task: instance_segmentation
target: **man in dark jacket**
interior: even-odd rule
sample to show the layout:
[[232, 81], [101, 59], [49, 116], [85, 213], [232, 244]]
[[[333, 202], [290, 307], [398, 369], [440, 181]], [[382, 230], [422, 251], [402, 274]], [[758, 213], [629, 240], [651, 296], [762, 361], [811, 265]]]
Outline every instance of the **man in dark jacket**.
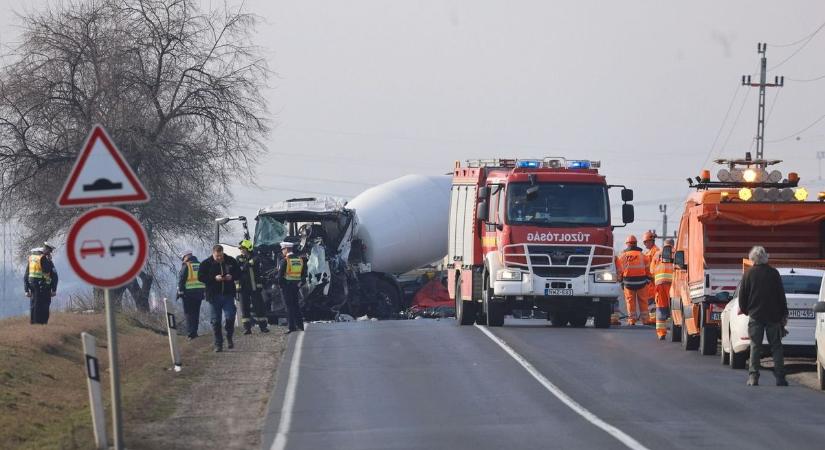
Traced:
[[204, 297], [205, 284], [198, 279], [200, 263], [197, 258], [193, 255], [191, 249], [182, 253], [182, 265], [179, 272], [178, 279], [178, 298], [182, 298], [184, 313], [186, 319], [188, 334], [188, 339], [191, 340], [197, 337], [200, 318], [200, 313], [202, 301]]
[[245, 335], [251, 334], [252, 327], [257, 323], [263, 333], [269, 332], [266, 311], [262, 295], [263, 285], [259, 277], [263, 273], [258, 258], [253, 257], [253, 243], [245, 238], [239, 245], [241, 253], [237, 258], [242, 276], [237, 280], [236, 287], [240, 289], [239, 295], [241, 304], [242, 322]]
[[739, 307], [741, 313], [749, 315], [748, 333], [750, 338], [750, 358], [748, 386], [758, 386], [760, 363], [760, 348], [765, 334], [771, 348], [774, 364], [774, 372], [777, 386], [787, 386], [784, 367], [783, 348], [781, 340], [783, 327], [787, 322], [788, 313], [787, 302], [781, 277], [778, 271], [767, 264], [769, 256], [764, 247], [756, 246], [750, 250], [749, 257], [754, 266], [744, 275], [739, 291]]
[[32, 251], [28, 259], [24, 277], [24, 288], [26, 296], [30, 298], [30, 324], [47, 324], [49, 319], [51, 299], [56, 295], [58, 276], [51, 258], [51, 254], [54, 246], [46, 242], [43, 247]]
[[236, 293], [235, 280], [240, 278], [240, 271], [237, 261], [224, 253], [222, 245], [215, 245], [212, 250], [212, 255], [201, 263], [198, 272], [198, 280], [206, 285], [205, 293], [207, 302], [209, 302], [211, 310], [211, 322], [213, 329], [215, 341], [215, 352], [223, 352], [223, 338], [221, 329], [222, 315], [225, 315], [225, 324], [227, 347], [231, 350], [234, 346], [233, 339], [234, 325], [236, 310], [234, 299]]

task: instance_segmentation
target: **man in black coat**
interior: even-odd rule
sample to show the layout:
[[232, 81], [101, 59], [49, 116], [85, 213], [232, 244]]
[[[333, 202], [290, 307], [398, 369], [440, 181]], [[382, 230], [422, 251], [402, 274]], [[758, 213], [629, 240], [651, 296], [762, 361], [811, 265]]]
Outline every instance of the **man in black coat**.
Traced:
[[236, 310], [234, 299], [236, 292], [235, 280], [239, 279], [241, 275], [237, 261], [229, 255], [225, 255], [221, 245], [215, 245], [212, 250], [212, 255], [201, 263], [198, 272], [198, 280], [206, 285], [205, 291], [206, 299], [211, 308], [211, 323], [213, 328], [215, 352], [223, 352], [223, 338], [221, 329], [222, 315], [225, 316], [225, 325], [227, 346], [230, 350], [234, 347], [233, 338]]
[[741, 313], [749, 315], [748, 333], [750, 338], [750, 354], [749, 377], [747, 385], [752, 386], [758, 385], [760, 364], [760, 348], [765, 334], [771, 348], [774, 364], [774, 372], [777, 386], [787, 386], [784, 367], [783, 348], [781, 340], [783, 327], [787, 323], [788, 311], [784, 287], [779, 272], [774, 268], [768, 265], [769, 256], [764, 247], [756, 246], [751, 249], [749, 257], [754, 266], [744, 275], [739, 291], [739, 307]]

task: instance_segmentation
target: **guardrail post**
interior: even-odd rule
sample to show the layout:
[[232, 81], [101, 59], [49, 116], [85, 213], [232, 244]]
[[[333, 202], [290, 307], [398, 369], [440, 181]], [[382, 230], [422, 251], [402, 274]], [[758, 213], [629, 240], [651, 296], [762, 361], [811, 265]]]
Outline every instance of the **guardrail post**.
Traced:
[[167, 297], [163, 299], [166, 312], [167, 321], [166, 321], [170, 347], [174, 370], [176, 372], [180, 372], [182, 368], [180, 354], [177, 343], [177, 322], [171, 302]]
[[96, 341], [95, 337], [83, 331], [81, 335], [83, 345], [85, 365], [90, 405], [96, 449], [100, 450], [104, 450], [108, 448], [105, 417], [105, 413], [103, 408], [98, 359], [96, 353]]

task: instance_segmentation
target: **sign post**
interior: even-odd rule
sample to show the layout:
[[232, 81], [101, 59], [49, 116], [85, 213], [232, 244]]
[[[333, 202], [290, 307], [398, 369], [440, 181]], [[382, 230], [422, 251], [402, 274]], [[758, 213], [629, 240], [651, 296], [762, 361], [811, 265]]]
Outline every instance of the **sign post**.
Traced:
[[[138, 275], [146, 263], [148, 255], [148, 240], [145, 230], [133, 215], [121, 209], [109, 207], [101, 207], [85, 212], [70, 227], [67, 240], [67, 253], [71, 268], [79, 277], [94, 287], [103, 289], [104, 295], [111, 380], [111, 390], [114, 448], [120, 450], [124, 448], [121, 404], [116, 319], [110, 296], [110, 289], [126, 285]], [[59, 196], [57, 204], [62, 208], [130, 203], [144, 203], [149, 201], [149, 197], [136, 175], [103, 128], [96, 124], [88, 137]], [[105, 422], [95, 415], [94, 397], [89, 380], [96, 440], [98, 436], [98, 422], [103, 429], [102, 436], [105, 443]], [[96, 383], [99, 389], [99, 375]]]
[[177, 343], [177, 323], [171, 301], [167, 298], [164, 298], [164, 303], [167, 320], [167, 328], [173, 364], [174, 370], [176, 372], [180, 372], [182, 367], [181, 359]]
[[100, 376], [99, 367], [96, 349], [96, 337], [84, 332], [81, 335], [85, 357], [86, 370], [87, 374], [87, 384], [89, 392], [90, 405], [95, 439], [96, 449], [101, 450], [106, 450], [108, 446], [105, 421], [100, 382]]

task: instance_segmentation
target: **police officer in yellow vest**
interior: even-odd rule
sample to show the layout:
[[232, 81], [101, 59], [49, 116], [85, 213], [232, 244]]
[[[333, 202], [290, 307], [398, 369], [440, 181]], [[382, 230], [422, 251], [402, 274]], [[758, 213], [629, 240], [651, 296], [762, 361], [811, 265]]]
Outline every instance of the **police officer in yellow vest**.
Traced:
[[292, 252], [294, 244], [290, 242], [283, 242], [280, 244], [283, 256], [279, 263], [277, 279], [281, 290], [288, 317], [288, 330], [286, 334], [299, 330], [304, 331], [303, 318], [299, 302], [300, 290], [300, 286], [304, 283], [306, 276], [306, 265], [303, 259]]
[[28, 258], [28, 262], [24, 276], [24, 287], [26, 296], [30, 298], [30, 323], [35, 324], [47, 324], [49, 318], [51, 299], [56, 293], [58, 278], [51, 256], [54, 246], [46, 241], [40, 251], [33, 251]]
[[198, 273], [200, 264], [197, 258], [193, 255], [191, 249], [181, 253], [182, 263], [178, 278], [178, 298], [182, 298], [184, 313], [186, 320], [188, 332], [188, 339], [191, 340], [198, 336], [198, 328], [200, 320], [200, 314], [201, 306], [205, 291], [205, 284], [198, 280]]

